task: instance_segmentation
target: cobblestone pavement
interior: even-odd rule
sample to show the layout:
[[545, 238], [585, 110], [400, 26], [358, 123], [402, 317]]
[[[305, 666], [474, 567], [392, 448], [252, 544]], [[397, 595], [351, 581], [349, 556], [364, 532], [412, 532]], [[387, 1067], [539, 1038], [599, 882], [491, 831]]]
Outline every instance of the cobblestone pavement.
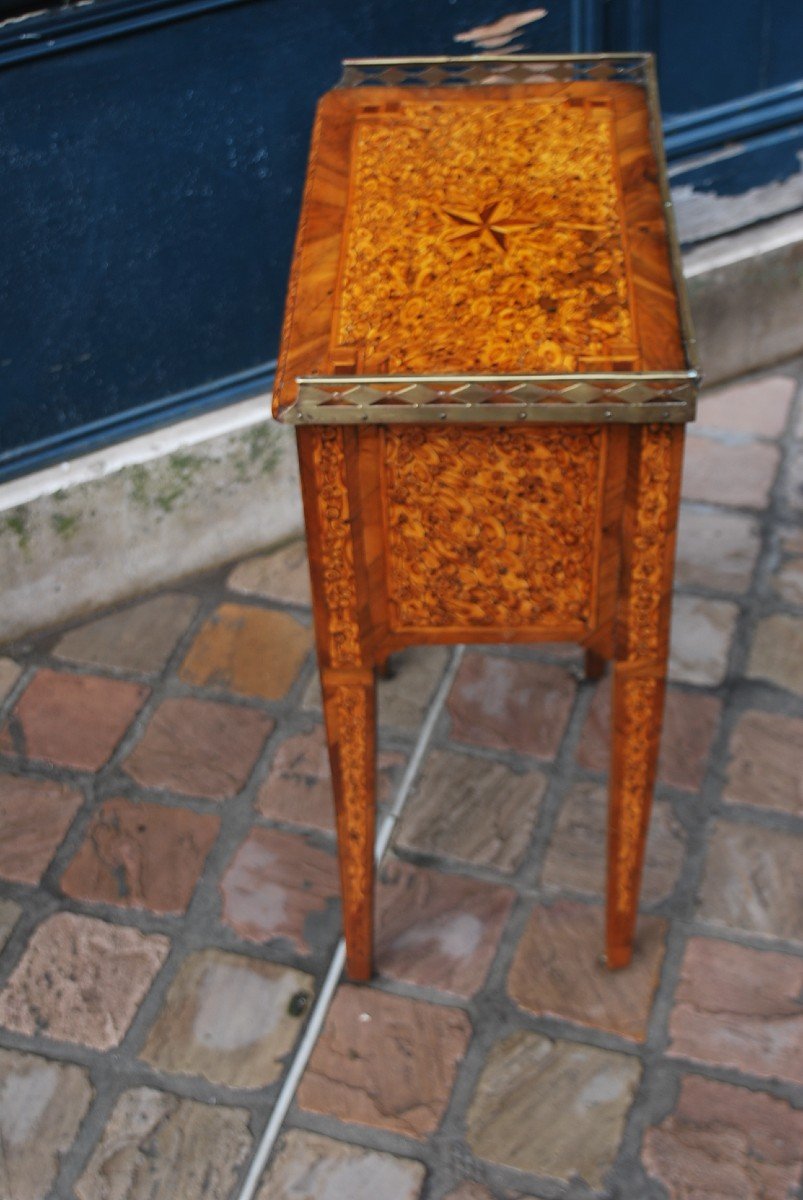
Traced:
[[[467, 1200], [604, 1196], [624, 1200], [786, 1200], [800, 1196], [803, 1142], [803, 413], [795, 392], [803, 367], [799, 362], [706, 396], [690, 439], [680, 546], [672, 675], [637, 954], [631, 970], [610, 975], [600, 966], [608, 687], [581, 682], [579, 655], [569, 648], [504, 648], [414, 651], [399, 657], [395, 678], [381, 683], [382, 801], [391, 802], [428, 712], [436, 725], [380, 877], [379, 979], [369, 987], [339, 985], [256, 1193], [260, 1200]], [[0, 662], [0, 1195], [8, 1200], [234, 1200], [240, 1193], [339, 938], [336, 868], [303, 549], [298, 543], [6, 648]]]

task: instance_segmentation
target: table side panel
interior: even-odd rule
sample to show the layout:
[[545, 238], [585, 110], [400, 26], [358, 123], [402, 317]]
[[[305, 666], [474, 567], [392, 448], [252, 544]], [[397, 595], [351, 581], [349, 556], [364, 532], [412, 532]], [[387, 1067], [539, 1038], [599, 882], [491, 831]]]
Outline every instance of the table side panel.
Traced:
[[387, 426], [382, 429], [382, 490], [386, 553], [386, 583], [388, 630], [392, 634], [458, 636], [470, 629], [472, 637], [526, 635], [528, 640], [584, 640], [599, 624], [598, 587], [609, 428], [592, 425], [578, 427], [434, 426]]

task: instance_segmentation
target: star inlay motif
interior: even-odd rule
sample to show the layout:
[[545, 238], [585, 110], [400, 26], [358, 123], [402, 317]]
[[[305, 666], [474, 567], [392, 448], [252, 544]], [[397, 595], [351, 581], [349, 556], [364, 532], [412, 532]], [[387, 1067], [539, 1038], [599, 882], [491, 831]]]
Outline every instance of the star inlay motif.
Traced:
[[497, 200], [480, 209], [471, 209], [450, 205], [441, 205], [441, 214], [450, 230], [445, 239], [450, 242], [476, 240], [500, 253], [506, 253], [508, 235], [517, 231], [535, 227], [539, 222], [504, 214], [505, 201]]

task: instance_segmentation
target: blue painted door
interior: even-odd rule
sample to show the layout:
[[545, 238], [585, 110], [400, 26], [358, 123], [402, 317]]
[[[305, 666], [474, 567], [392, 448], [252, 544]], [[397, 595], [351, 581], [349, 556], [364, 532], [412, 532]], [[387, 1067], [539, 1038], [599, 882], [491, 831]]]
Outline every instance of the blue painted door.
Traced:
[[[0, 479], [263, 389], [270, 382], [314, 102], [338, 78], [340, 58], [360, 55], [628, 49], [657, 49], [674, 174], [687, 188], [744, 190], [799, 173], [803, 114], [803, 0], [546, 0], [526, 8], [504, 0], [96, 0], [95, 4], [59, 9], [0, 29]], [[0, 0], [18, 9], [30, 0]]]

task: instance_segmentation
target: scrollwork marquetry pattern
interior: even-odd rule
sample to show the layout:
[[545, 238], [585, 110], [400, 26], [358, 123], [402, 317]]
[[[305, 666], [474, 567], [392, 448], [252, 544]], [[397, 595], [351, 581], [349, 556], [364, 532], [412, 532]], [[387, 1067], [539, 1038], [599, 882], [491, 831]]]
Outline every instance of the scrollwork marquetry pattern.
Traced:
[[607, 99], [546, 97], [489, 101], [480, 97], [459, 107], [418, 97], [413, 103], [397, 102], [388, 111], [367, 113], [357, 120], [352, 166], [353, 200], [346, 236], [334, 346], [359, 348], [359, 371], [371, 373], [514, 373], [637, 368], [638, 352], [630, 304], [613, 141], [613, 111]]
[[398, 426], [384, 430], [389, 609], [392, 629], [461, 627], [545, 626], [587, 622], [591, 616], [600, 464], [605, 431], [591, 425], [574, 430], [545, 426], [540, 429]]
[[625, 715], [623, 733], [628, 752], [623, 762], [620, 794], [621, 814], [617, 855], [617, 874], [616, 909], [621, 914], [633, 912], [637, 901], [640, 856], [648, 815], [645, 811], [645, 798], [650, 796], [658, 730], [655, 713], [661, 682], [657, 679], [621, 679], [618, 685], [621, 689], [620, 706]]
[[343, 443], [343, 431], [322, 426], [315, 434], [313, 454], [318, 512], [320, 522], [323, 560], [322, 577], [329, 637], [329, 657], [332, 666], [346, 666], [359, 664], [361, 660], [357, 614], [357, 594]]
[[636, 522], [632, 545], [632, 569], [629, 600], [627, 657], [628, 661], [653, 659], [660, 653], [665, 632], [662, 627], [662, 610], [666, 600], [664, 589], [666, 543], [670, 513], [670, 492], [672, 481], [674, 432], [666, 426], [655, 425], [644, 429], [641, 439]]
[[[373, 838], [367, 835], [367, 825], [372, 829], [374, 804], [372, 750], [368, 740], [369, 704], [365, 689], [352, 686], [341, 686], [332, 689], [335, 705], [339, 762], [338, 838], [340, 846], [340, 860], [343, 877], [343, 899], [347, 919], [351, 910], [369, 901], [372, 886], [371, 869]], [[347, 920], [347, 928], [361, 930], [367, 940], [364, 947], [351, 946], [352, 951], [362, 951], [369, 959], [371, 954], [370, 931], [362, 922]]]

